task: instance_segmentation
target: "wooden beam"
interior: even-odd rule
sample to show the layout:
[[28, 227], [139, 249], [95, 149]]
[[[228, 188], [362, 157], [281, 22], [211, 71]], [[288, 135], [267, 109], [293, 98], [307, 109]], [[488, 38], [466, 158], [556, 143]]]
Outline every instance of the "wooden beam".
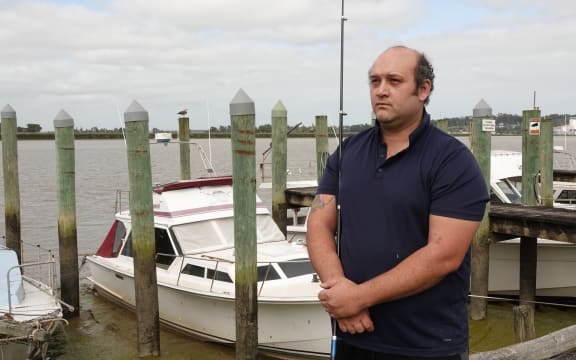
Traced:
[[[576, 243], [576, 211], [559, 208], [547, 208], [536, 206], [513, 205], [507, 204], [505, 205], [492, 205], [490, 213], [490, 231], [497, 234], [505, 234], [520, 237], [533, 237], [563, 241], [572, 243]], [[501, 240], [500, 236], [495, 236], [493, 240]]]
[[574, 170], [553, 170], [553, 177], [554, 181], [555, 181], [576, 182], [576, 171]]
[[554, 356], [564, 353], [573, 349], [576, 342], [576, 326], [571, 326], [538, 338], [492, 351], [477, 353], [470, 356], [470, 360], [491, 360], [495, 359], [518, 360], [541, 360], [548, 359]]

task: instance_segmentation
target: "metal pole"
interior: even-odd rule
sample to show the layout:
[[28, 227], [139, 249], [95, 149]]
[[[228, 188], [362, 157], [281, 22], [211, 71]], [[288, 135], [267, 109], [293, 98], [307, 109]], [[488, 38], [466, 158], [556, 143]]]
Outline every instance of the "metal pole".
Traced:
[[158, 294], [155, 257], [156, 253], [152, 193], [150, 149], [148, 125], [149, 121], [148, 113], [138, 102], [133, 101], [124, 114], [124, 118], [126, 125], [126, 135], [128, 158], [128, 166], [130, 189], [130, 212], [132, 224], [132, 244], [134, 255], [134, 281], [137, 323], [138, 351], [140, 357], [160, 355]]
[[75, 307], [73, 312], [67, 313], [67, 317], [77, 317], [79, 313], [80, 302], [79, 289], [79, 274], [78, 255], [75, 186], [75, 154], [74, 131], [74, 120], [66, 111], [61, 110], [54, 119], [55, 142], [57, 151], [57, 191], [58, 199], [57, 204], [60, 265], [61, 296], [63, 301]]
[[230, 103], [232, 140], [233, 182], [234, 219], [235, 256], [236, 262], [235, 266], [236, 322], [236, 360], [251, 360], [257, 358], [258, 333], [256, 248], [256, 193], [255, 130], [255, 104], [241, 88]]
[[[338, 185], [337, 208], [337, 224], [336, 245], [338, 257], [340, 255], [341, 241], [341, 205], [340, 201], [341, 197], [340, 195], [342, 178], [341, 170], [343, 135], [343, 119], [346, 114], [343, 108], [343, 86], [344, 48], [344, 22], [347, 20], [344, 15], [344, 0], [341, 0], [341, 15], [340, 28], [341, 32], [340, 37], [340, 86], [339, 109], [339, 131], [338, 138], [339, 136], [338, 157]], [[331, 355], [331, 359], [335, 359], [336, 355], [336, 348], [337, 338], [336, 334], [337, 330], [337, 323], [335, 319], [332, 319]]]

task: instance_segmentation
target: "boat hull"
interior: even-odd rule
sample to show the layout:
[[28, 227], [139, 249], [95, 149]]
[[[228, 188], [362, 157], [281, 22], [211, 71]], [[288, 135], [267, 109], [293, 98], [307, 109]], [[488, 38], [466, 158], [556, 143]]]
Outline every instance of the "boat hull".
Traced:
[[[576, 280], [573, 275], [576, 271], [576, 246], [570, 244], [538, 240], [537, 255], [536, 296], [543, 297], [576, 297]], [[492, 244], [490, 250], [489, 292], [493, 294], [512, 295], [518, 295], [519, 291], [520, 251], [519, 239], [515, 239], [504, 242]]]
[[[304, 302], [296, 301], [258, 301], [258, 333], [259, 349], [264, 352], [310, 358], [328, 358], [330, 345], [330, 320], [317, 301]], [[234, 344], [236, 337], [235, 301], [232, 296], [215, 293], [197, 292], [158, 282], [158, 296], [160, 319], [163, 325], [179, 332], [206, 340], [227, 344]], [[111, 300], [131, 309], [135, 307], [134, 279], [131, 275], [121, 273], [99, 262], [97, 258], [89, 258], [91, 275], [89, 279], [100, 293]]]

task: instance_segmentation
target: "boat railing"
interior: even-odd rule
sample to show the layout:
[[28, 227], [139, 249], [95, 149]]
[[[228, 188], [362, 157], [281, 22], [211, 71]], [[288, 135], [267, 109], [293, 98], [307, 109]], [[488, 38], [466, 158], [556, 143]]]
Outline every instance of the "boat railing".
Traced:
[[130, 191], [128, 190], [118, 190], [120, 189], [116, 190], [115, 203], [115, 213], [119, 213], [125, 210], [129, 209], [130, 195]]
[[[55, 280], [57, 275], [55, 263], [56, 265], [55, 255], [52, 250], [44, 248], [37, 244], [32, 244], [21, 240], [21, 254], [22, 258], [19, 263], [26, 268], [23, 271], [27, 278], [45, 285], [53, 289], [54, 288]], [[26, 266], [30, 264], [37, 264], [37, 266]], [[8, 248], [3, 246], [2, 246], [2, 248]]]
[[191, 142], [190, 145], [194, 145], [197, 149], [202, 163], [204, 168], [210, 177], [211, 176], [217, 176], [217, 175], [212, 164], [211, 159], [206, 153], [203, 148], [200, 144], [195, 142]]
[[[296, 180], [309, 179], [311, 175], [315, 173], [316, 169], [316, 165], [314, 161], [310, 160], [302, 160], [300, 161], [291, 161], [286, 170], [287, 176], [292, 180]], [[259, 165], [260, 171], [261, 182], [272, 181], [272, 164], [271, 160], [267, 161], [264, 158]]]
[[[12, 296], [17, 294], [18, 286], [11, 285], [14, 283], [18, 284], [21, 280], [25, 280], [37, 289], [53, 297], [55, 302], [59, 301], [54, 291], [53, 281], [50, 276], [50, 283], [45, 283], [24, 274], [24, 270], [28, 268], [41, 267], [48, 265], [51, 273], [54, 273], [55, 261], [53, 260], [27, 263], [10, 267], [6, 273], [6, 279], [8, 298], [8, 307], [9, 313], [13, 313]], [[11, 273], [16, 269], [20, 269], [20, 276], [11, 277]]]
[[[213, 275], [209, 278], [211, 281], [209, 291], [211, 292], [215, 292], [214, 288], [220, 266], [225, 263], [234, 264], [234, 262], [227, 259], [212, 256], [204, 254], [200, 256], [190, 255], [185, 255], [183, 260], [180, 265], [179, 276], [178, 274], [177, 284], [180, 284], [181, 277], [183, 269], [188, 263], [185, 259], [191, 259], [214, 262], [214, 268], [211, 267], [207, 270], [213, 270]], [[275, 261], [262, 261], [256, 263], [258, 268], [265, 266], [266, 270], [262, 278], [259, 278], [257, 282], [259, 283], [258, 296], [262, 294], [265, 284], [266, 284], [275, 279], [269, 279], [269, 275], [274, 268], [273, 264], [280, 262]], [[308, 258], [299, 260], [290, 260], [286, 262], [296, 263], [301, 262], [309, 262]], [[311, 281], [318, 282], [318, 276], [313, 272]], [[288, 277], [286, 273], [283, 273], [284, 276]], [[207, 274], [206, 277], [208, 280]]]

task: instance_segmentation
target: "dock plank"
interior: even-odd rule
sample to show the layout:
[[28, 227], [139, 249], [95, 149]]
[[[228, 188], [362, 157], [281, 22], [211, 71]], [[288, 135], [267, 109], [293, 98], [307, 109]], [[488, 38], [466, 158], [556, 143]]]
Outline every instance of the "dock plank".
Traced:
[[[489, 214], [490, 218], [490, 229], [492, 233], [516, 236], [533, 237], [576, 243], [576, 211], [568, 209], [558, 208], [548, 208], [536, 206], [530, 206], [506, 204], [504, 205], [491, 205]], [[493, 237], [495, 241], [505, 239], [497, 236]]]

